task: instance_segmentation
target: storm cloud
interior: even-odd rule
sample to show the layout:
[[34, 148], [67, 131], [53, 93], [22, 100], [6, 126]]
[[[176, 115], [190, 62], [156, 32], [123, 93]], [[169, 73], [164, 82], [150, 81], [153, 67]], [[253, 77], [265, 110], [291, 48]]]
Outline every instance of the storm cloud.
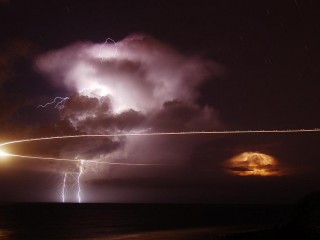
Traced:
[[[171, 47], [150, 36], [134, 34], [116, 43], [95, 44], [88, 42], [79, 42], [58, 50], [53, 51], [40, 55], [36, 62], [37, 70], [48, 78], [54, 85], [63, 87], [69, 91], [70, 95], [64, 106], [60, 106], [60, 117], [62, 121], [68, 121], [76, 131], [87, 134], [104, 134], [128, 132], [144, 132], [208, 130], [215, 130], [222, 127], [222, 123], [216, 110], [211, 107], [197, 104], [197, 100], [201, 84], [222, 74], [223, 70], [219, 64], [199, 57], [185, 55]], [[145, 138], [132, 138], [113, 139], [113, 141], [122, 143], [113, 152], [108, 151], [104, 156], [100, 150], [97, 154], [101, 160], [106, 159], [114, 161], [141, 162], [150, 162], [166, 163], [174, 158], [175, 162], [182, 163], [188, 159], [188, 155], [197, 144], [186, 143], [170, 137]], [[92, 143], [86, 143], [87, 147]], [[90, 156], [94, 151], [90, 150]]]

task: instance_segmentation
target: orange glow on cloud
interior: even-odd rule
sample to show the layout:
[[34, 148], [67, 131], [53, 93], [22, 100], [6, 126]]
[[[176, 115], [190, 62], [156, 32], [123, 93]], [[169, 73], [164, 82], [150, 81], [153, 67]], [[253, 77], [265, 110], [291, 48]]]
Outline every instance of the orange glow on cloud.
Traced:
[[228, 172], [234, 175], [241, 176], [280, 176], [285, 173], [278, 168], [278, 161], [273, 157], [269, 155], [257, 152], [244, 152], [226, 161], [226, 167]]

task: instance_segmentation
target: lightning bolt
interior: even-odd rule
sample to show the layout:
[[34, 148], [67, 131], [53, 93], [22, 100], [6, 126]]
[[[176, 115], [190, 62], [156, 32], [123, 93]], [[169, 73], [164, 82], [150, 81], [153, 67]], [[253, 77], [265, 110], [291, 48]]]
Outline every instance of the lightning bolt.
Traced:
[[76, 183], [75, 184], [77, 188], [77, 199], [78, 203], [81, 203], [82, 201], [82, 197], [81, 199], [82, 194], [81, 183], [81, 176], [83, 175], [84, 171], [84, 166], [85, 160], [79, 160], [79, 171], [78, 173], [70, 172], [65, 172], [63, 175], [62, 187], [61, 192], [61, 200], [63, 203], [66, 202], [67, 184], [67, 179], [70, 179], [70, 175], [73, 178]]
[[84, 163], [84, 160], [80, 160], [79, 173], [77, 179], [78, 192], [77, 193], [78, 203], [81, 203], [81, 182], [80, 182], [82, 174], [83, 174], [84, 166], [83, 167]]
[[62, 187], [61, 196], [62, 202], [65, 202], [66, 186], [67, 174], [68, 173], [64, 173], [63, 183]]
[[45, 108], [50, 105], [55, 104], [54, 108], [58, 108], [57, 107], [62, 105], [64, 103], [70, 98], [68, 97], [55, 97], [54, 100], [43, 105], [38, 105], [37, 108]]
[[78, 203], [81, 203], [82, 201], [82, 197], [81, 199], [82, 194], [81, 183], [81, 176], [83, 175], [84, 171], [84, 166], [85, 160], [78, 160], [79, 162], [79, 171], [75, 173], [76, 172], [65, 172], [63, 175], [62, 187], [61, 192], [61, 200], [63, 203], [66, 202], [67, 186], [69, 182], [70, 185], [70, 180], [67, 180], [71, 178], [71, 179], [76, 182], [70, 187], [72, 187], [76, 186], [77, 190], [77, 199]]

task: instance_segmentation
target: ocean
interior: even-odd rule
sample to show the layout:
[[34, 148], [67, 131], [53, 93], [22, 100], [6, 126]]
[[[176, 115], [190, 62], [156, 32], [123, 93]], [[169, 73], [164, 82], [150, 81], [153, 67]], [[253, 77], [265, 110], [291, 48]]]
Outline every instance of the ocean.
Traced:
[[278, 227], [289, 222], [295, 210], [293, 205], [261, 205], [195, 204], [99, 204], [83, 203], [79, 204], [69, 203], [16, 203], [0, 205], [0, 239], [81, 239], [85, 240], [98, 239], [123, 240], [143, 239], [162, 240], [220, 239], [233, 233]]

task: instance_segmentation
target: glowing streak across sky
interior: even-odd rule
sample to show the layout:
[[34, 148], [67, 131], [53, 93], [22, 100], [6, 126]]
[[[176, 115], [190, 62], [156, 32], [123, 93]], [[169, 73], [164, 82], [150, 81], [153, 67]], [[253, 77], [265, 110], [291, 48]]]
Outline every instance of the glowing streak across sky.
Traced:
[[126, 137], [133, 136], [154, 136], [177, 135], [226, 135], [241, 134], [245, 134], [278, 133], [297, 133], [316, 132], [320, 132], [320, 129], [316, 128], [317, 129], [304, 129], [282, 130], [244, 130], [240, 131], [236, 130], [228, 131], [199, 131], [177, 132], [166, 132], [144, 133], [129, 133], [107, 134], [96, 134], [74, 135], [58, 136], [48, 137], [36, 138], [17, 140], [5, 142], [0, 144], [0, 147], [15, 144], [27, 142], [41, 141], [58, 139], [81, 138], [94, 138], [119, 137], [128, 136]]
[[[50, 157], [32, 156], [25, 155], [11, 154], [7, 153], [6, 156], [10, 156], [14, 157], [23, 158], [35, 159], [44, 160], [62, 161], [73, 162], [81, 162], [82, 160], [77, 159], [59, 158]], [[95, 160], [84, 160], [88, 163], [94, 163], [111, 165], [134, 166], [158, 166], [163, 164], [144, 163], [130, 163], [114, 162], [110, 162]]]
[[[166, 132], [144, 133], [130, 133], [108, 134], [82, 135], [77, 135], [57, 136], [51, 137], [35, 138], [19, 140], [10, 141], [0, 144], [0, 147], [16, 144], [23, 143], [31, 142], [52, 140], [59, 139], [86, 138], [104, 138], [108, 137], [137, 136], [164, 136], [171, 135], [169, 136], [180, 135], [218, 135], [241, 134], [260, 134], [273, 133], [271, 134], [280, 133], [297, 133], [316, 132], [320, 132], [320, 129], [307, 129], [285, 130], [257, 130], [235, 131], [200, 131], [178, 132]], [[10, 156], [22, 158], [36, 159], [45, 160], [64, 161], [75, 162], [79, 162], [83, 161], [78, 159], [58, 158], [51, 157], [31, 156], [14, 154], [6, 153], [6, 156]], [[112, 162], [108, 162], [99, 160], [86, 160], [86, 162], [97, 163], [101, 164], [129, 166], [158, 166], [163, 164], [143, 163], [134, 163]]]

